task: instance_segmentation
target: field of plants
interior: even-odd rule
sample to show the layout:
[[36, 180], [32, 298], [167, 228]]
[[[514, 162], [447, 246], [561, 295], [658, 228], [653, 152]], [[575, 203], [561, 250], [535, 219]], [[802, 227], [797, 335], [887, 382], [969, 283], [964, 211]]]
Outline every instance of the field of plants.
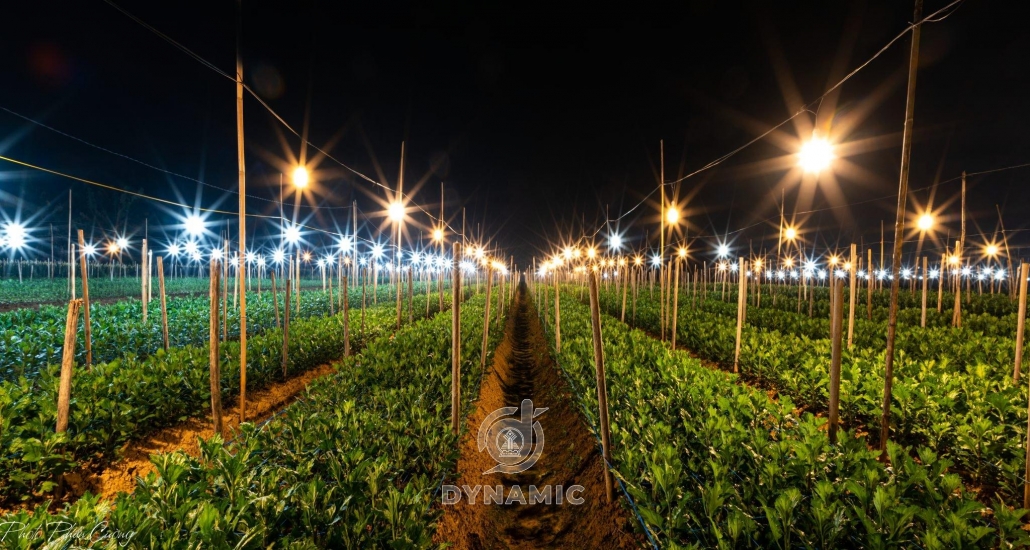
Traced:
[[[950, 313], [929, 315], [926, 329], [919, 326], [920, 309], [911, 306], [900, 313], [897, 345], [900, 353], [895, 366], [891, 439], [906, 446], [929, 449], [949, 462], [987, 503], [998, 497], [1010, 503], [1021, 503], [1025, 454], [1027, 387], [1013, 383], [1014, 341], [1015, 314], [1007, 313], [1001, 317], [975, 311], [1004, 311], [1008, 297], [973, 298], [961, 328], [950, 327]], [[819, 413], [827, 410], [830, 356], [829, 316], [808, 317], [806, 313], [796, 314], [796, 298], [779, 296], [775, 307], [767, 295], [762, 307], [749, 307], [742, 336], [739, 368], [744, 379], [758, 386], [772, 389], [804, 411]], [[867, 321], [865, 306], [856, 311], [853, 347], [842, 352], [840, 407], [842, 423], [858, 431], [878, 433], [883, 385], [884, 309], [874, 307], [873, 321]], [[732, 370], [736, 330], [736, 305], [722, 301], [715, 291], [703, 297], [681, 295], [676, 340], [702, 358]], [[654, 335], [660, 331], [659, 302], [642, 292], [636, 303], [636, 320], [630, 322]], [[610, 291], [602, 300], [609, 314], [621, 315], [621, 297]], [[828, 314], [827, 299], [819, 299], [816, 312]]]
[[[393, 334], [370, 335], [364, 350], [337, 363], [337, 372], [310, 385], [300, 401], [263, 426], [248, 425], [227, 445], [219, 437], [204, 443], [200, 457], [177, 453], [154, 455], [157, 473], [139, 481], [136, 490], [109, 503], [88, 495], [54, 514], [44, 506], [8, 515], [3, 520], [14, 526], [4, 544], [17, 548], [38, 548], [48, 541], [61, 546], [77, 544], [111, 548], [259, 548], [276, 547], [307, 548], [428, 547], [439, 511], [431, 502], [443, 475], [456, 464], [455, 437], [449, 429], [450, 315], [443, 313], [402, 328]], [[480, 295], [462, 305], [462, 402], [466, 404], [478, 393], [484, 298]], [[299, 322], [300, 349], [309, 352], [298, 364], [331, 360], [342, 356], [337, 330], [339, 318]], [[492, 350], [501, 335], [503, 323], [492, 323], [487, 345]], [[260, 357], [265, 349], [256, 338], [252, 345]], [[262, 360], [274, 359], [271, 347]], [[390, 310], [381, 306], [375, 315]]]
[[[867, 440], [867, 431], [875, 431], [882, 381], [882, 347], [875, 336], [884, 325], [871, 323], [857, 327], [855, 348], [845, 354], [841, 385], [841, 409], [846, 429], [832, 445], [824, 429], [830, 347], [818, 337], [827, 333], [826, 320], [796, 314], [796, 305], [780, 295], [774, 308], [768, 295], [762, 309], [749, 309], [740, 361], [741, 377], [713, 368], [733, 363], [736, 313], [713, 288], [703, 297], [680, 293], [678, 332], [681, 346], [718, 365], [706, 365], [686, 351], [673, 351], [659, 340], [658, 300], [643, 286], [625, 314], [644, 332], [620, 322], [622, 292], [602, 293], [604, 340], [615, 467], [636, 500], [640, 513], [663, 547], [904, 548], [1022, 547], [1028, 544], [1021, 507], [1027, 388], [1011, 384], [1011, 350], [1005, 355], [1005, 337], [983, 336], [968, 327], [954, 335], [944, 328], [903, 327], [895, 393], [897, 411], [889, 445], [890, 468], [885, 468]], [[598, 410], [592, 387], [590, 321], [581, 286], [569, 286], [562, 296], [559, 363], [582, 390], [585, 412]], [[961, 339], [987, 339], [981, 346], [955, 347]], [[542, 288], [545, 303], [553, 304], [553, 290]], [[980, 320], [991, 328], [1006, 322]]]
[[[63, 325], [59, 308], [26, 309], [5, 314], [4, 357], [13, 361], [5, 366], [12, 376], [0, 382], [0, 417], [4, 421], [0, 437], [0, 480], [0, 502], [35, 501], [60, 488], [59, 477], [87, 463], [100, 464], [110, 461], [125, 442], [191, 416], [203, 414], [210, 401], [207, 342], [209, 302], [206, 298], [182, 298], [169, 301], [169, 324], [178, 328], [169, 335], [173, 345], [166, 353], [161, 345], [160, 315], [151, 315], [147, 324], [140, 323], [141, 302], [133, 300], [97, 307], [94, 312], [94, 364], [88, 369], [81, 363], [73, 381], [68, 431], [55, 434]], [[319, 291], [303, 291], [299, 317], [291, 311], [288, 361], [283, 372], [283, 331], [276, 323], [271, 292], [255, 298], [248, 327], [247, 388], [259, 388], [343, 357], [345, 345], [342, 312], [330, 315], [329, 294]], [[353, 314], [348, 316], [351, 345], [355, 350], [395, 328], [395, 304], [390, 301], [397, 287], [382, 284], [376, 301], [369, 286], [363, 299], [361, 288], [351, 288], [347, 298]], [[238, 325], [227, 324], [229, 338], [220, 348], [222, 398], [227, 399], [238, 393], [239, 366]], [[424, 284], [411, 302], [412, 315], [419, 318], [438, 309], [439, 295], [426, 298]], [[229, 321], [237, 314], [230, 306]], [[280, 309], [285, 305], [279, 293]]]

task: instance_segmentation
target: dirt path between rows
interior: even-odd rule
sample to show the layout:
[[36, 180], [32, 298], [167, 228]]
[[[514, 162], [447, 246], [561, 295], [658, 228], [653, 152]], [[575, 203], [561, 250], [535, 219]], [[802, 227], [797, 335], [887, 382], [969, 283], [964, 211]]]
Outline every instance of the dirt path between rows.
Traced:
[[[87, 491], [98, 494], [105, 500], [112, 500], [121, 492], [131, 492], [136, 488], [136, 477], [145, 477], [156, 469], [149, 459], [152, 454], [173, 452], [179, 450], [197, 458], [201, 452], [198, 438], [206, 440], [215, 435], [209, 410], [206, 416], [195, 417], [160, 430], [143, 439], [131, 441], [123, 447], [120, 458], [105, 467], [91, 468], [87, 465], [65, 477], [74, 498], [78, 498]], [[335, 372], [334, 365], [326, 364], [260, 390], [248, 391], [247, 422], [260, 423], [295, 401], [306, 387], [315, 379]], [[240, 424], [239, 405], [238, 399], [232, 399], [233, 406], [223, 409], [223, 437], [227, 440], [232, 438]]]
[[[457, 504], [438, 504], [444, 511], [434, 541], [451, 544], [458, 550], [553, 548], [593, 548], [616, 549], [641, 547], [640, 536], [634, 535], [632, 519], [618, 502], [606, 503], [603, 479], [603, 463], [596, 440], [587, 427], [566, 384], [550, 356], [537, 315], [522, 285], [506, 327], [505, 336], [484, 376], [475, 410], [468, 417], [467, 429], [461, 440], [457, 479], [448, 479], [445, 483], [457, 486], [503, 486], [505, 497], [511, 498], [513, 486], [518, 485], [528, 500], [531, 485], [541, 490], [548, 485], [552, 487], [552, 504], [538, 503], [485, 504], [482, 490], [471, 504], [466, 492]], [[536, 410], [547, 408], [542, 414], [537, 413], [530, 422], [539, 422], [544, 441], [543, 451], [535, 465], [520, 473], [484, 473], [498, 465], [486, 448], [480, 453], [477, 438], [479, 428], [490, 413], [502, 407], [521, 407], [527, 398]], [[562, 485], [567, 496], [569, 486], [580, 485], [584, 490], [573, 495], [584, 499], [580, 505], [573, 504], [566, 498], [558, 505], [554, 488]], [[520, 460], [542, 443], [530, 434], [520, 450]], [[487, 440], [495, 440], [504, 431], [490, 430]], [[509, 417], [512, 421], [519, 419], [520, 411]]]

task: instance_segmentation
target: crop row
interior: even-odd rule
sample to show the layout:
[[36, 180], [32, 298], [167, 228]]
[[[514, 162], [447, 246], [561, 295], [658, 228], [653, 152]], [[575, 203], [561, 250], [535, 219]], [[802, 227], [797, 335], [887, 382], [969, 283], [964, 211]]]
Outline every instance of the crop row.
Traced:
[[[927, 448], [909, 449], [890, 443], [891, 468], [882, 465], [863, 437], [845, 429], [833, 445], [822, 428], [824, 421], [808, 413], [797, 413], [790, 398], [771, 399], [761, 390], [737, 383], [736, 376], [707, 368], [683, 351], [672, 351], [653, 338], [606, 315], [602, 319], [605, 365], [607, 370], [614, 470], [625, 482], [647, 524], [665, 548], [823, 548], [846, 547], [879, 548], [986, 548], [1030, 542], [1020, 527], [1023, 510], [1013, 512], [1000, 502], [988, 510], [963, 488], [960, 476], [950, 471], [951, 462]], [[591, 423], [596, 426], [597, 402], [588, 310], [571, 292], [563, 297], [561, 316], [562, 350], [558, 361], [573, 381]]]
[[[41, 508], [3, 518], [17, 529], [7, 537], [18, 548], [40, 548], [49, 539], [59, 544], [92, 542], [97, 548], [310, 548], [429, 547], [438, 511], [430, 503], [442, 475], [456, 463], [456, 438], [450, 431], [450, 314], [442, 314], [400, 329], [392, 338], [377, 338], [361, 354], [340, 361], [337, 373], [310, 385], [303, 398], [261, 430], [246, 424], [236, 442], [226, 449], [217, 437], [203, 444], [199, 459], [179, 452], [152, 456], [158, 472], [140, 481], [134, 493], [120, 495], [112, 505], [86, 496], [56, 515]], [[476, 395], [479, 382], [479, 345], [482, 337], [483, 299], [479, 296], [462, 305], [462, 403]], [[491, 350], [501, 335], [500, 324], [491, 330]], [[327, 340], [312, 345], [334, 345]]]
[[[1015, 503], [1022, 492], [1025, 457], [1027, 387], [1011, 383], [1013, 345], [1010, 339], [983, 336], [964, 329], [906, 327], [899, 327], [892, 396], [891, 438], [908, 445], [927, 448], [953, 463], [969, 482], [982, 489], [985, 501], [998, 494]], [[813, 325], [826, 325], [826, 321], [777, 310], [749, 308], [741, 339], [740, 374], [761, 385], [770, 386], [806, 410], [826, 411], [829, 391], [830, 339], [810, 337]], [[882, 409], [884, 349], [879, 339], [862, 336], [885, 328], [863, 320], [856, 324], [856, 345], [850, 350], [844, 345], [841, 368], [840, 403], [841, 421], [850, 426], [878, 433]], [[736, 307], [717, 300], [710, 300], [701, 308], [680, 307], [677, 325], [678, 342], [704, 358], [728, 367], [733, 364], [736, 336]], [[657, 299], [640, 296], [637, 305], [636, 325], [655, 335], [661, 330]], [[602, 308], [617, 315], [622, 301], [610, 292], [602, 296]]]
[[[66, 307], [44, 306], [37, 310], [25, 309], [0, 314], [0, 380], [17, 380], [21, 377], [31, 378], [48, 365], [60, 362], [64, 337]], [[162, 347], [161, 316], [158, 302], [150, 303], [147, 322], [142, 322], [142, 301], [128, 300], [111, 304], [91, 306], [91, 321], [94, 362], [106, 362], [132, 354], [144, 359]], [[208, 338], [209, 299], [205, 297], [170, 298], [167, 303], [170, 347], [201, 344]], [[248, 337], [258, 334], [277, 325], [271, 292], [248, 293]], [[302, 293], [299, 316], [295, 307], [296, 297], [291, 304], [291, 319], [328, 315], [333, 310], [328, 292], [308, 291]], [[229, 297], [225, 326], [228, 339], [239, 339], [239, 310], [233, 307], [233, 298]], [[376, 299], [392, 303], [396, 286], [381, 285], [374, 296], [372, 287], [367, 288], [366, 302], [371, 305]], [[84, 318], [80, 317], [76, 357], [80, 365], [86, 361]], [[352, 309], [361, 307], [362, 289], [352, 287], [348, 294]], [[284, 299], [280, 288], [279, 309], [282, 315]], [[340, 303], [339, 294], [335, 289], [332, 299]], [[426, 291], [422, 285], [416, 289], [419, 294]]]
[[[65, 302], [69, 299], [69, 286], [67, 278], [48, 279], [40, 278], [20, 281], [16, 279], [0, 279], [0, 306], [22, 306], [29, 307], [38, 304], [47, 304]], [[103, 300], [128, 297], [140, 298], [141, 286], [139, 278], [117, 276], [110, 278], [103, 276], [91, 277], [89, 281], [90, 298], [94, 300]], [[181, 294], [206, 294], [208, 290], [208, 279], [203, 277], [168, 277], [166, 281], [166, 293], [170, 295]], [[302, 288], [310, 288], [321, 287], [321, 279], [302, 279]], [[75, 281], [77, 298], [82, 296], [81, 279], [77, 276]], [[156, 300], [158, 296], [158, 282], [156, 274], [153, 278], [153, 295]], [[264, 279], [261, 283], [263, 289], [270, 289], [270, 279]], [[258, 289], [258, 281], [256, 277], [251, 280], [254, 289]]]
[[[94, 365], [92, 369], [78, 369], [73, 379], [69, 431], [59, 434], [54, 432], [60, 367], [56, 365], [48, 366], [33, 380], [20, 383], [0, 382], [0, 418], [4, 419], [0, 438], [0, 498], [7, 501], [34, 499], [55, 489], [60, 474], [72, 471], [81, 461], [109, 456], [126, 441], [205, 410], [210, 402], [210, 387], [208, 381], [208, 345], [200, 344], [159, 351], [145, 358], [132, 356]], [[290, 325], [288, 376], [337, 359], [344, 354], [344, 337], [341, 314], [300, 320]], [[282, 378], [282, 329], [271, 328], [248, 341], [247, 370], [247, 387], [259, 387]], [[353, 345], [359, 348], [367, 341], [392, 329], [396, 320], [394, 304], [384, 303], [366, 311], [364, 332], [359, 313], [348, 318]], [[226, 400], [238, 392], [239, 368], [239, 344], [231, 341], [223, 344], [221, 350], [222, 396]], [[425, 296], [417, 296], [413, 305], [421, 318], [425, 310]], [[438, 300], [432, 299], [429, 304], [435, 311]]]

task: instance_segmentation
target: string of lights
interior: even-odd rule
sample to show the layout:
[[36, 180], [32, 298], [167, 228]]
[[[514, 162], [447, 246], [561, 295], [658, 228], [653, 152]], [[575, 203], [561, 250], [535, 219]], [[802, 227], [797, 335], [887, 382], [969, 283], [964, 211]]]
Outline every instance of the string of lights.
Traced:
[[[182, 208], [191, 211], [222, 215], [237, 216], [238, 212], [217, 209], [193, 206], [162, 198], [121, 188], [114, 185], [99, 182], [26, 162], [16, 159], [0, 155], [0, 160], [34, 170], [69, 179], [111, 191], [122, 193], [163, 204]], [[321, 233], [333, 237], [350, 237], [350, 235], [343, 236], [340, 232], [335, 232], [297, 222], [292, 222], [288, 230], [293, 229], [297, 231], [302, 230]], [[247, 213], [246, 217], [262, 219], [281, 220], [279, 216], [271, 215]], [[355, 239], [373, 245], [379, 242], [354, 235]]]

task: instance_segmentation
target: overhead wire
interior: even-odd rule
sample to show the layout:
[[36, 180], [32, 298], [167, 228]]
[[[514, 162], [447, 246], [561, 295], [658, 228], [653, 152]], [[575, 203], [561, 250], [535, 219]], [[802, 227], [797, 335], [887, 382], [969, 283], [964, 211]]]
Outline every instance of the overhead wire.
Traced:
[[[911, 23], [871, 57], [850, 72], [839, 81], [825, 91], [818, 97], [800, 107], [795, 113], [751, 140], [723, 155], [707, 163], [700, 168], [674, 180], [661, 182], [658, 187], [673, 185], [679, 183], [717, 166], [743, 150], [760, 141], [778, 129], [804, 113], [812, 113], [811, 107], [821, 101], [881, 55], [906, 34], [917, 26], [927, 22], [940, 22], [953, 14], [964, 0], [953, 0], [953, 1], [919, 21]], [[653, 191], [627, 212], [614, 219], [607, 219], [604, 225], [622, 220], [626, 216], [645, 202], [655, 192]], [[742, 230], [735, 230], [726, 234], [736, 233]], [[597, 235], [601, 228], [592, 234]], [[954, 10], [946, 11], [954, 7]]]
[[[116, 186], [77, 176], [5, 156], [0, 155], [0, 160], [34, 170], [69, 179], [93, 186], [116, 192], [122, 193], [148, 200], [193, 211], [213, 214], [237, 216], [239, 212], [194, 206], [122, 188]], [[339, 232], [335, 232], [298, 222], [290, 222], [293, 226], [310, 231], [336, 237], [344, 236]], [[263, 214], [245, 213], [245, 217], [264, 219], [281, 220], [281, 216]], [[354, 234], [352, 238], [371, 244], [375, 244], [378, 242]]]
[[[448, 230], [465, 238], [464, 234], [455, 230], [446, 220], [440, 220], [416, 203], [411, 196], [398, 192], [341, 161], [316, 145], [312, 143], [296, 130], [252, 89], [246, 83], [242, 83], [243, 88], [282, 125], [305, 144], [329, 159], [360, 178], [391, 193], [397, 193], [400, 198], [405, 200], [431, 219], [443, 224]], [[118, 5], [112, 0], [103, 0], [109, 5], [203, 65], [220, 75], [236, 83], [236, 77], [221, 69], [201, 56]]]
[[[159, 167], [133, 157], [91, 142], [51, 126], [3, 106], [0, 106], [0, 110], [28, 122], [88, 146], [168, 175], [188, 180], [225, 193], [239, 195], [239, 191], [229, 188], [224, 188], [217, 185]], [[346, 210], [352, 208], [351, 206], [318, 206], [300, 203], [282, 203], [283, 206], [293, 206], [337, 210]], [[279, 204], [276, 200], [250, 194], [244, 195], [249, 199]]]

